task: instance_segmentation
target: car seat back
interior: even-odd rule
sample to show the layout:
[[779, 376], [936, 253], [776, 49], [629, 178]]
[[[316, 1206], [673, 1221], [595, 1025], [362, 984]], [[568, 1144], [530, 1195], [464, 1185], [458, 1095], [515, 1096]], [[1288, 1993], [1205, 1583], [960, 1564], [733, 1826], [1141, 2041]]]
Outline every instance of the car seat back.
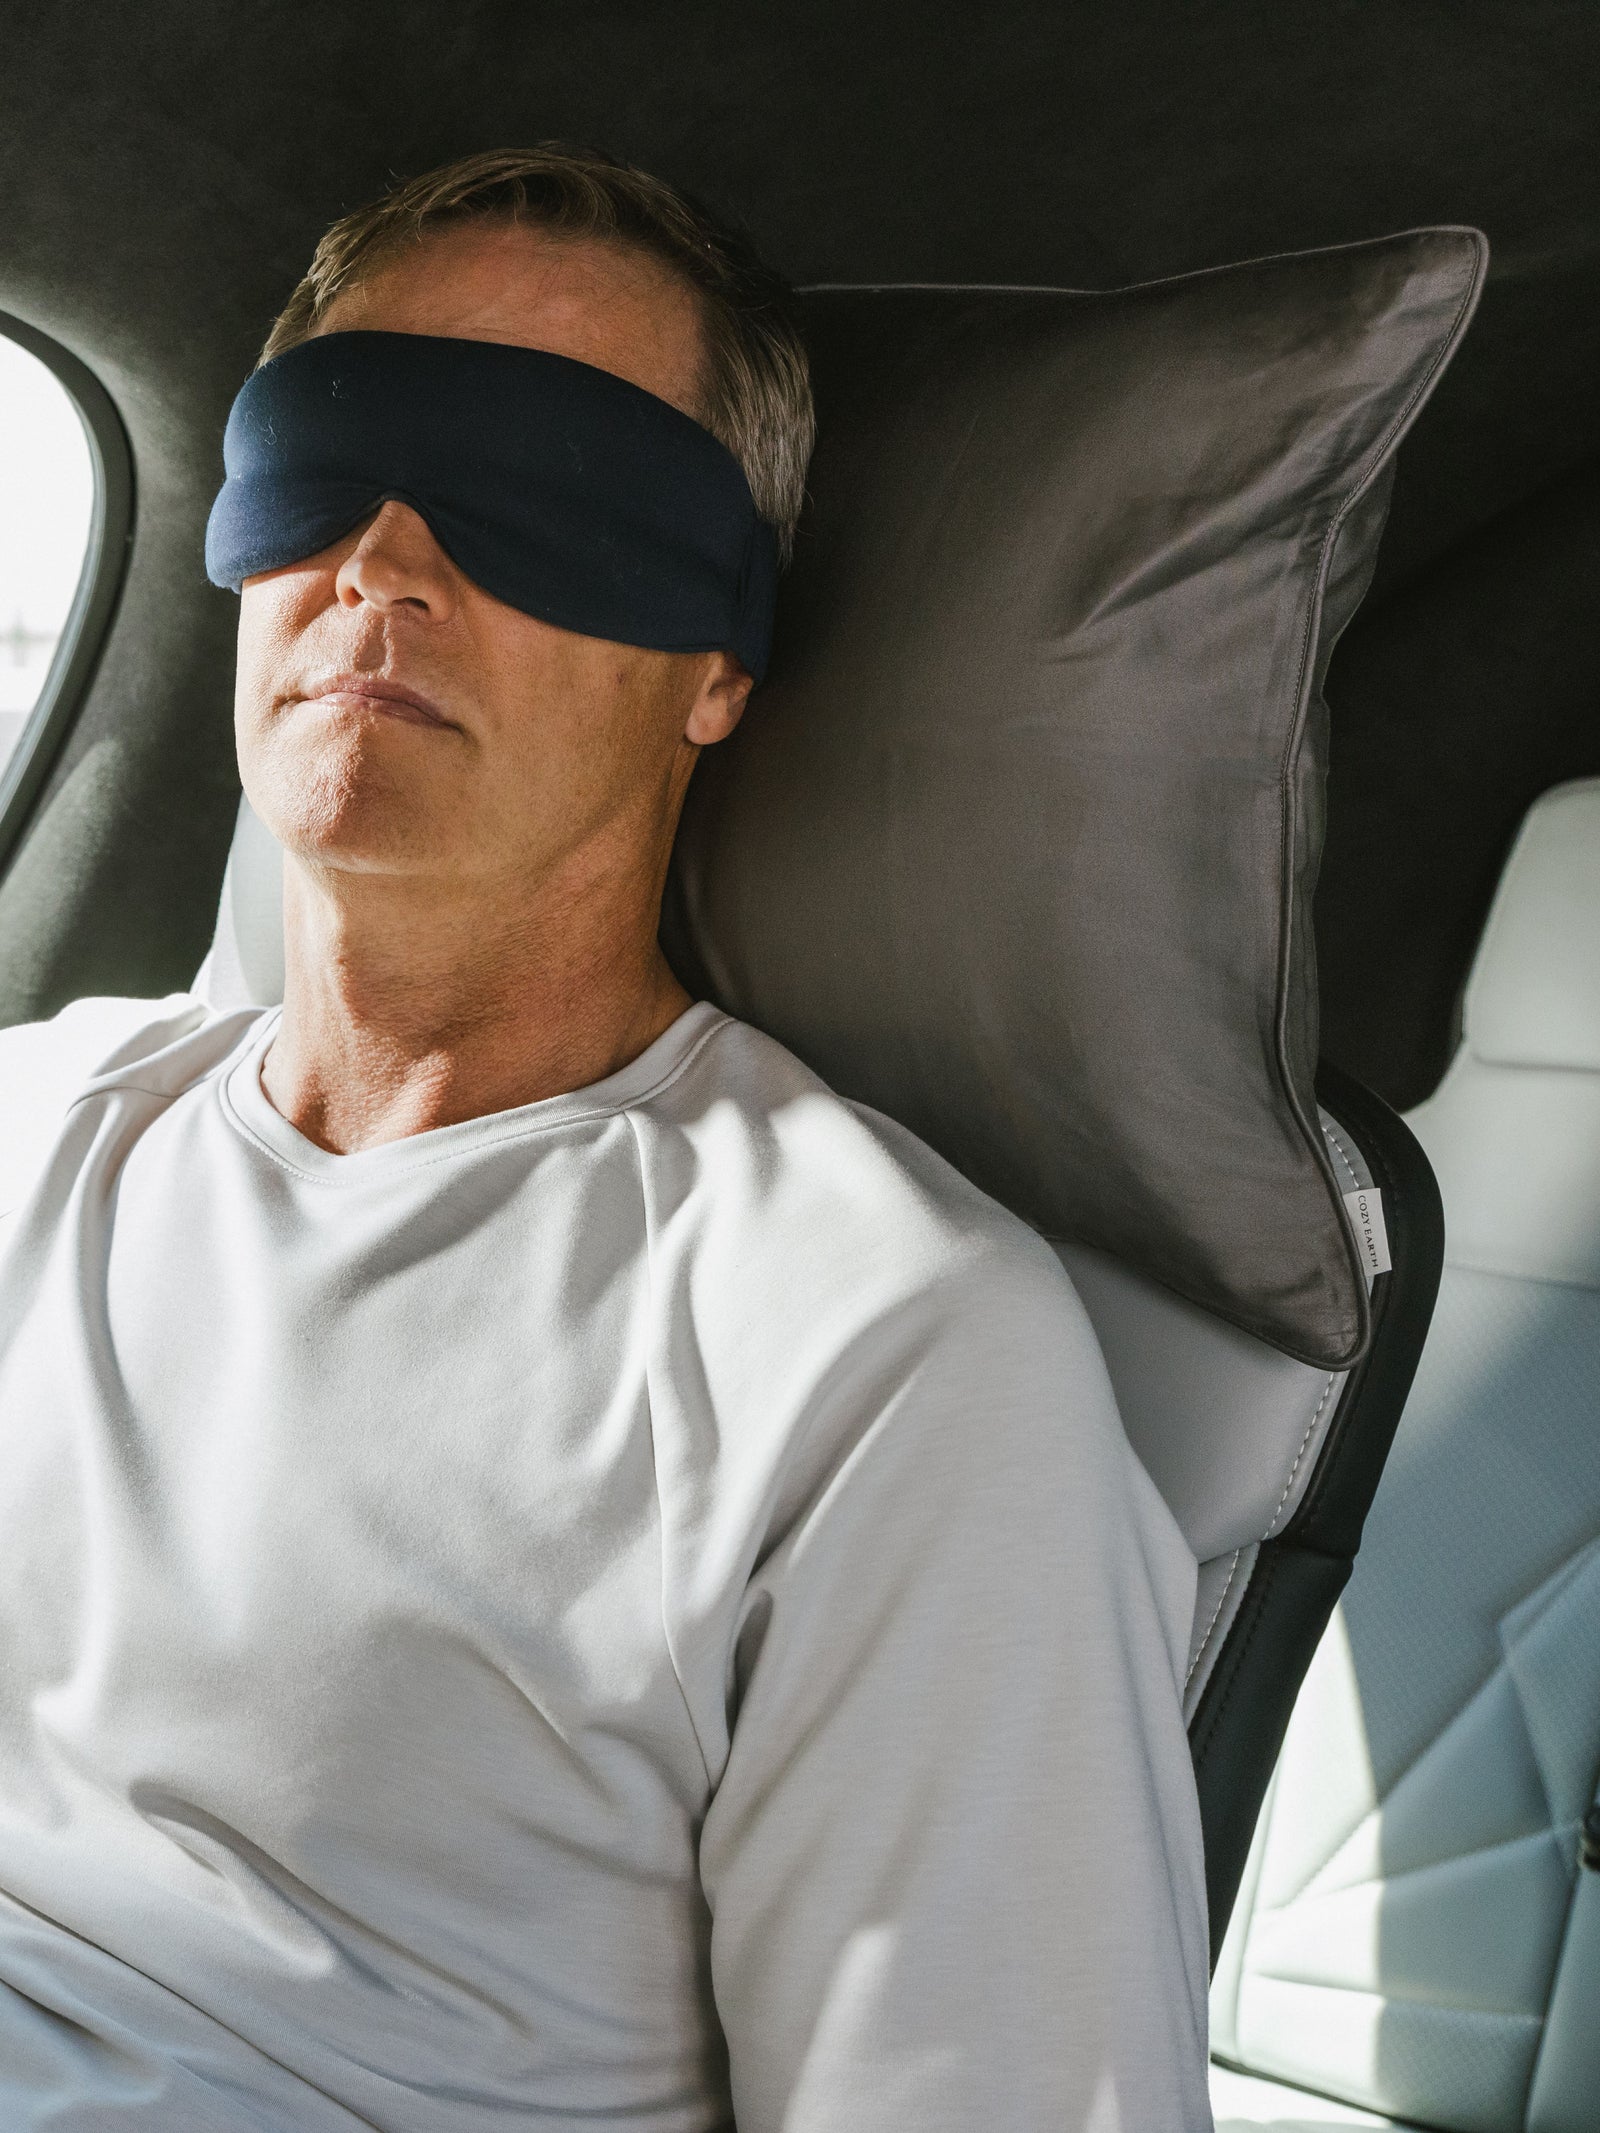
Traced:
[[1463, 1043], [1440, 1089], [1409, 1118], [1441, 1181], [1449, 1239], [1437, 1312], [1352, 1581], [1311, 1666], [1287, 1736], [1215, 1983], [1214, 2046], [1227, 2062], [1450, 2133], [1590, 2133], [1600, 2122], [1600, 1843], [1581, 1834], [1600, 1780], [1600, 779], [1553, 790], [1530, 811], [1506, 867], [1465, 996]]

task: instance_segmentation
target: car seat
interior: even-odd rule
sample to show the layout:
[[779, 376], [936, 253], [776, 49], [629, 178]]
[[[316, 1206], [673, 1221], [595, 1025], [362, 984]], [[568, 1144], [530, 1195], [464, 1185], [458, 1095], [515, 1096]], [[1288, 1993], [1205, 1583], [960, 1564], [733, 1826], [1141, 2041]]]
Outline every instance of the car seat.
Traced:
[[1526, 817], [1501, 881], [1465, 996], [1463, 1042], [1438, 1092], [1409, 1116], [1443, 1186], [1448, 1248], [1437, 1312], [1354, 1575], [1306, 1677], [1253, 1847], [1213, 1990], [1218, 2127], [1413, 2124], [1454, 2133], [1593, 2133], [1600, 2124], [1600, 1237], [1600, 779], [1547, 792]]

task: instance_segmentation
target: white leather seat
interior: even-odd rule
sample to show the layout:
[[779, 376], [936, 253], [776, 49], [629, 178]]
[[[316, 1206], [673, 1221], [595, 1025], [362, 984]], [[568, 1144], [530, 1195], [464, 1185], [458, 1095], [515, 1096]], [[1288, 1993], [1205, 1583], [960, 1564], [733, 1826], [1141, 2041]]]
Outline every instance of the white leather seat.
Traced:
[[1396, 2121], [1348, 2104], [1214, 2065], [1212, 2072], [1212, 2102], [1216, 2117], [1216, 2133], [1313, 2133], [1331, 2125], [1391, 2129]]
[[1600, 1872], [1579, 1867], [1579, 1827], [1600, 1785], [1600, 779], [1549, 792], [1529, 814], [1506, 867], [1465, 998], [1463, 1043], [1439, 1091], [1409, 1118], [1440, 1179], [1447, 1219], [1446, 1271], [1431, 1332], [1351, 1581], [1305, 1681], [1258, 1831], [1214, 1985], [1213, 2048], [1243, 2074], [1219, 2071], [1215, 2096], [1220, 2126], [1322, 2125], [1307, 2089], [1357, 2112], [1331, 2123], [1417, 2123], [1449, 2133], [1594, 2133], [1600, 2126]]
[[[1185, 1718], [1192, 1721], [1266, 1541], [1283, 1532], [1302, 1503], [1348, 1374], [1304, 1365], [1173, 1295], [1106, 1255], [1085, 1246], [1056, 1244], [1096, 1329], [1129, 1438], [1179, 1522], [1200, 1567], [1185, 1693]], [[1371, 1176], [1351, 1137], [1324, 1114], [1324, 1131], [1353, 1188], [1372, 1184]]]

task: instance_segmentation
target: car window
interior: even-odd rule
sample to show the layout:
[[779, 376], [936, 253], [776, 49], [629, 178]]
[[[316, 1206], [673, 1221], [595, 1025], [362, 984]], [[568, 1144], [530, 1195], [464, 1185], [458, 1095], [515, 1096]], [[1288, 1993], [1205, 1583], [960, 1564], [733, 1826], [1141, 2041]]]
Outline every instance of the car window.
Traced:
[[73, 398], [43, 360], [0, 332], [0, 775], [11, 761], [49, 680], [87, 563], [95, 512], [94, 462], [89, 439]]

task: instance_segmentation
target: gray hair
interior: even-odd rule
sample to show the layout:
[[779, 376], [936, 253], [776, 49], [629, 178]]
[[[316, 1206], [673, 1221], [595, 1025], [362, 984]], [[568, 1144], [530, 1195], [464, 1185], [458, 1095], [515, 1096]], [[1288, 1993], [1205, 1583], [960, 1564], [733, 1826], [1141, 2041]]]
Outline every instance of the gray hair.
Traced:
[[354, 287], [407, 244], [448, 223], [483, 217], [521, 220], [562, 235], [598, 238], [647, 252], [673, 269], [699, 296], [706, 355], [699, 420], [740, 461], [759, 513], [776, 529], [783, 560], [789, 560], [816, 428], [806, 352], [790, 307], [788, 285], [760, 259], [745, 237], [657, 178], [596, 151], [547, 142], [531, 149], [480, 152], [408, 181], [333, 223], [273, 327], [259, 361], [264, 362], [309, 338], [338, 295]]

